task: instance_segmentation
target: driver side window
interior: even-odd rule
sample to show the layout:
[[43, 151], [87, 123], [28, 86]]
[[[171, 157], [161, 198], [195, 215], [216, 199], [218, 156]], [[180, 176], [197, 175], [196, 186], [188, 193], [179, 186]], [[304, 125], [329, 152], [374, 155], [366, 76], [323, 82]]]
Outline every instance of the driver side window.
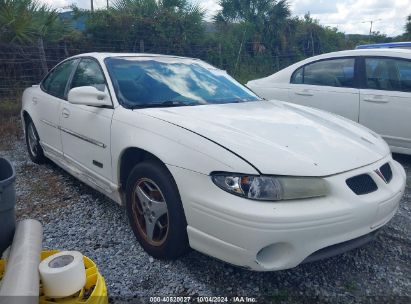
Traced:
[[407, 60], [390, 58], [365, 58], [366, 72], [366, 88], [370, 89], [379, 90], [394, 91], [411, 92], [411, 61]]
[[41, 86], [45, 92], [46, 91], [49, 94], [59, 98], [64, 99], [65, 97], [66, 88], [68, 80], [74, 68], [78, 61], [77, 58], [73, 60], [69, 60], [62, 63], [52, 70], [42, 83]]
[[105, 79], [102, 71], [99, 65], [95, 60], [86, 58], [81, 60], [73, 77], [71, 84], [71, 89], [73, 88], [85, 86], [92, 86], [101, 91], [104, 91], [106, 86]]

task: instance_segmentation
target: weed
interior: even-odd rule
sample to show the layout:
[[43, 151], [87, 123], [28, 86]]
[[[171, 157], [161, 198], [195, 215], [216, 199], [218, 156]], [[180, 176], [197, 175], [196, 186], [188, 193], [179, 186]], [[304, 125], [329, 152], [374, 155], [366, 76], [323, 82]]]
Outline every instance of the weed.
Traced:
[[352, 292], [358, 289], [357, 284], [355, 281], [351, 280], [349, 281], [348, 281], [344, 283], [344, 287], [347, 291]]
[[271, 295], [273, 304], [274, 303], [280, 303], [287, 300], [289, 297], [289, 295], [287, 290], [279, 290], [279, 291]]

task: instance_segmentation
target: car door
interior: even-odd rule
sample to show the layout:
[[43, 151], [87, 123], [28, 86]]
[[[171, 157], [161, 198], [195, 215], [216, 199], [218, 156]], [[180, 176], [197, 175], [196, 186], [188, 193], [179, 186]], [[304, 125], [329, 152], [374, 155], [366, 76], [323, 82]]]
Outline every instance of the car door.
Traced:
[[[61, 133], [63, 150], [65, 158], [80, 171], [81, 174], [90, 182], [105, 190], [109, 191], [109, 185], [112, 178], [111, 156], [110, 145], [111, 140], [110, 133], [111, 123], [113, 112], [113, 107], [100, 107], [72, 104], [66, 101], [61, 108]], [[102, 91], [108, 90], [104, 74], [98, 62], [92, 58], [82, 58], [78, 65], [76, 70], [69, 85], [69, 89], [85, 86], [93, 86]]]
[[365, 57], [363, 60], [364, 82], [363, 87], [360, 91], [360, 123], [368, 127], [383, 136], [389, 145], [393, 147], [393, 152], [404, 152], [411, 149], [411, 60], [397, 58], [379, 57]]
[[290, 102], [324, 110], [338, 114], [355, 121], [358, 121], [359, 113], [359, 99], [358, 78], [355, 71], [356, 61], [354, 57], [346, 57], [342, 58], [335, 58], [317, 61], [305, 65], [296, 70], [291, 77], [289, 95]]
[[41, 90], [39, 90], [32, 98], [33, 107], [37, 109], [31, 114], [36, 116], [34, 120], [41, 142], [43, 148], [46, 153], [55, 157], [62, 157], [62, 146], [59, 127], [60, 121], [60, 111], [62, 103], [65, 99], [68, 81], [78, 61], [78, 59], [68, 60], [55, 67], [45, 78], [40, 85]]

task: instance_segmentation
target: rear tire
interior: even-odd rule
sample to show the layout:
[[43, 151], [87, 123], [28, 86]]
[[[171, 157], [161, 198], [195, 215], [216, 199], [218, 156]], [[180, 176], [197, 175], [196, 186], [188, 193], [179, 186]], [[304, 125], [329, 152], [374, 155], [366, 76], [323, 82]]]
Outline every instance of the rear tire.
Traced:
[[189, 248], [188, 243], [187, 228], [187, 224], [183, 208], [177, 186], [172, 176], [165, 166], [155, 161], [147, 161], [136, 165], [129, 175], [126, 188], [126, 209], [130, 224], [135, 235], [140, 244], [147, 253], [156, 258], [163, 259], [175, 259], [187, 252]]
[[40, 139], [37, 131], [32, 120], [29, 117], [25, 125], [25, 139], [29, 156], [31, 160], [35, 163], [40, 164], [44, 163], [46, 160], [45, 155], [44, 157], [44, 152], [40, 144]]

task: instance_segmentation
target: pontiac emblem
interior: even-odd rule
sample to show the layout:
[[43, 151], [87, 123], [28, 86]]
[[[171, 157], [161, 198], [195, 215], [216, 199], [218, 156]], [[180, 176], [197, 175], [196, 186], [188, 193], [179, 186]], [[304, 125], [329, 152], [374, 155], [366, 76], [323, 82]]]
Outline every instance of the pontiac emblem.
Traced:
[[386, 179], [379, 169], [373, 171], [376, 173], [387, 185], [388, 183]]

